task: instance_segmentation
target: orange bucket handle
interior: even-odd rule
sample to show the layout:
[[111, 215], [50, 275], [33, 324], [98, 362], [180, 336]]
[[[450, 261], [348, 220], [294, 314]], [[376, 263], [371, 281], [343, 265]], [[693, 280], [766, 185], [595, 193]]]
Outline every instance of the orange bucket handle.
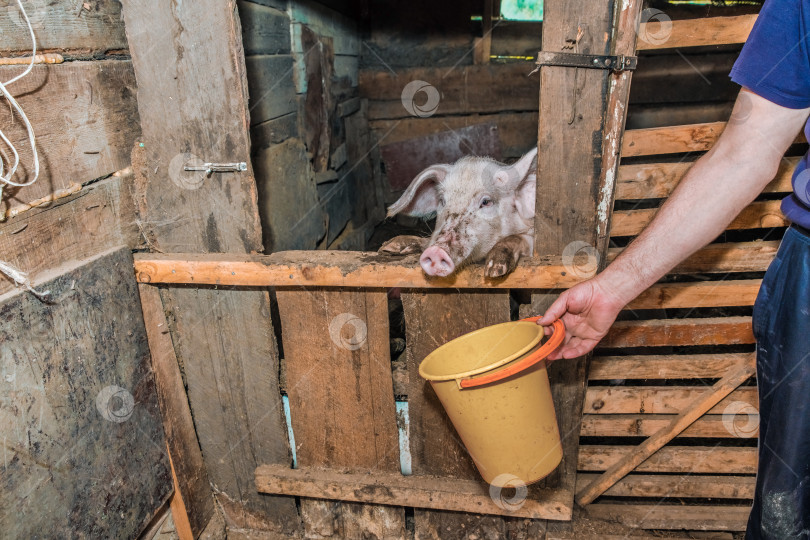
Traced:
[[[458, 386], [463, 389], [476, 387], [499, 381], [522, 371], [532, 366], [545, 358], [562, 344], [565, 334], [565, 327], [563, 322], [558, 319], [552, 324], [553, 332], [547, 341], [532, 353], [520, 361], [500, 371], [495, 371], [480, 377], [461, 379]], [[534, 322], [542, 317], [539, 316], [522, 319], [529, 322]]]

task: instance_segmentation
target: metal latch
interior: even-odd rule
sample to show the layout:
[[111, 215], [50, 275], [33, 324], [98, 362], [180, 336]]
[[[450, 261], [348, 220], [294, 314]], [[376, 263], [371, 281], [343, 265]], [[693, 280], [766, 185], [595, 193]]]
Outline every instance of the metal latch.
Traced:
[[637, 66], [637, 56], [632, 56], [620, 55], [616, 56], [594, 55], [560, 52], [540, 51], [535, 62], [537, 66], [536, 70], [543, 66], [556, 66], [597, 69], [608, 69], [614, 71], [626, 71], [635, 70]]
[[204, 171], [207, 176], [215, 172], [221, 173], [226, 172], [241, 172], [247, 170], [247, 162], [237, 162], [235, 163], [205, 163], [200, 166], [184, 166], [184, 171]]

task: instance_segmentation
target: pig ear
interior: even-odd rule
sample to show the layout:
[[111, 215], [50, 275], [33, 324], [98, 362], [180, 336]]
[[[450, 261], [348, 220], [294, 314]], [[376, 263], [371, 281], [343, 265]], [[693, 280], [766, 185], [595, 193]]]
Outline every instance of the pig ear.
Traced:
[[449, 165], [433, 165], [420, 173], [412, 182], [400, 198], [388, 208], [388, 217], [401, 214], [418, 217], [425, 217], [437, 212], [439, 197], [438, 186], [445, 178], [449, 169]]
[[537, 148], [535, 147], [509, 168], [505, 172], [503, 176], [511, 184], [510, 188], [515, 189], [515, 203], [516, 209], [521, 218], [526, 219], [530, 219], [534, 217], [535, 210], [536, 188]]

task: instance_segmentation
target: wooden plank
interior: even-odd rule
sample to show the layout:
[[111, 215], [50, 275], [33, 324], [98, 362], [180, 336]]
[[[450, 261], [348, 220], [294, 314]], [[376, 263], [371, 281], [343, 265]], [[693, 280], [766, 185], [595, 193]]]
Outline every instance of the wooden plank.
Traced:
[[[744, 474], [756, 474], [757, 449], [753, 447], [691, 446], [687, 447], [668, 446], [663, 448], [649, 458], [637, 468], [637, 472], [674, 473]], [[617, 462], [632, 450], [633, 446], [580, 445], [578, 468], [583, 471], [603, 471]]]
[[557, 491], [545, 490], [541, 500], [527, 499], [520, 508], [512, 510], [496, 505], [489, 494], [488, 484], [482, 482], [449, 478], [425, 476], [406, 476], [396, 473], [376, 472], [372, 474], [354, 474], [326, 469], [307, 468], [291, 469], [276, 465], [259, 467], [256, 472], [257, 490], [268, 493], [282, 493], [306, 497], [311, 497], [419, 508], [536, 519], [549, 519], [566, 520], [571, 518], [571, 508], [566, 505], [566, 496]]
[[181, 512], [192, 538], [197, 538], [203, 531], [215, 512], [211, 488], [199, 444], [182, 376], [170, 335], [168, 323], [157, 286], [139, 285], [140, 299], [151, 356], [157, 394], [174, 478], [175, 490], [171, 503], [175, 524], [179, 527], [179, 517], [174, 510]]
[[[692, 255], [673, 269], [669, 274], [714, 273], [743, 272], [764, 272], [768, 267], [775, 257], [779, 246], [779, 240], [762, 241], [710, 244]], [[608, 254], [608, 260], [612, 261], [625, 248], [611, 248]]]
[[[256, 186], [250, 162], [249, 121], [244, 59], [240, 26], [234, 2], [203, 1], [178, 4], [158, 4], [145, 0], [123, 1], [128, 41], [138, 85], [138, 106], [144, 146], [132, 153], [136, 198], [143, 231], [154, 251], [258, 253], [262, 248]], [[199, 440], [208, 474], [229, 528], [269, 529], [287, 536], [301, 527], [293, 498], [259, 495], [253, 485], [253, 474], [258, 464], [289, 463], [290, 455], [278, 386], [278, 355], [272, 327], [268, 293], [261, 291], [174, 288], [161, 291], [177, 355], [182, 364], [188, 387], [189, 401], [198, 430]], [[204, 181], [191, 174], [192, 183], [181, 170], [188, 153], [209, 162], [248, 162], [248, 170], [237, 173], [219, 173]]]
[[[660, 198], [667, 198], [693, 164], [690, 160], [689, 162], [620, 165], [617, 181], [616, 200], [629, 200]], [[763, 193], [787, 193], [793, 191], [791, 182], [794, 169], [800, 158], [796, 157], [786, 157], [781, 160], [777, 174], [774, 178], [764, 189]]]
[[[587, 389], [583, 411], [588, 414], [621, 414], [634, 413], [657, 414], [671, 414], [678, 413], [701, 396], [706, 390], [706, 386], [673, 387], [661, 386], [624, 387], [620, 386], [614, 387], [592, 386]], [[738, 401], [757, 408], [757, 392], [756, 387], [744, 387], [736, 390], [710, 410], [709, 414], [722, 414], [726, 407], [730, 404]], [[745, 366], [746, 371], [752, 366]]]
[[[781, 201], [776, 200], [772, 201], [756, 201], [744, 209], [740, 213], [728, 226], [726, 230], [734, 230], [760, 228], [785, 227], [789, 225], [789, 221], [785, 218], [780, 209]], [[629, 236], [634, 236], [640, 233], [652, 220], [657, 212], [657, 208], [620, 211], [614, 212], [610, 232], [612, 237]]]
[[[648, 437], [667, 425], [672, 419], [672, 415], [628, 414], [607, 415], [591, 414], [586, 414], [582, 420], [580, 435], [590, 437]], [[758, 426], [759, 418], [757, 414], [741, 414], [738, 420], [735, 416], [733, 426], [728, 424], [729, 420], [720, 415], [705, 415], [683, 431], [678, 437], [697, 438], [725, 438], [756, 437], [758, 433]]]
[[[398, 70], [395, 75], [387, 70], [360, 70], [359, 88], [361, 96], [369, 99], [369, 120], [409, 118], [415, 116], [403, 106], [402, 98], [403, 88], [413, 81], [424, 81], [433, 86], [439, 93], [441, 98], [435, 113], [441, 115], [461, 115], [479, 113], [496, 113], [504, 111], [537, 111], [538, 79], [526, 76], [531, 70], [531, 65], [522, 63], [459, 66], [454, 69], [442, 68], [414, 68]], [[414, 98], [419, 99], [425, 93], [419, 93]]]
[[[413, 475], [428, 475], [482, 482], [469, 455], [461, 442], [429, 383], [418, 375], [418, 366], [425, 357], [437, 347], [459, 336], [482, 327], [509, 320], [509, 296], [500, 291], [480, 291], [464, 294], [425, 290], [402, 293], [406, 333], [406, 358], [408, 369], [409, 433]], [[511, 519], [461, 514], [417, 509], [414, 516], [416, 536], [420, 538], [466, 538], [474, 533], [482, 537], [505, 537], [507, 528], [529, 526]], [[573, 496], [568, 503], [573, 506]]]
[[[168, 457], [171, 469], [174, 491], [169, 500], [169, 504], [175, 529], [180, 540], [194, 540], [195, 536], [192, 530], [190, 519], [188, 512], [180, 492], [180, 488], [175, 468], [170, 453]], [[167, 445], [167, 451], [169, 450]]]
[[292, 73], [293, 67], [293, 57], [289, 55], [254, 55], [245, 58], [247, 74], [249, 97], [250, 124], [254, 125], [284, 116], [298, 110]]
[[751, 505], [735, 506], [728, 505], [718, 506], [654, 504], [641, 505], [635, 504], [594, 504], [587, 507], [587, 515], [593, 518], [621, 523], [635, 528], [721, 531], [745, 531]]
[[284, 11], [260, 5], [256, 3], [242, 0], [238, 0], [237, 5], [241, 21], [243, 44], [245, 55], [274, 55], [291, 54], [290, 16]]
[[732, 306], [753, 306], [761, 284], [761, 279], [751, 279], [749, 280], [725, 280], [681, 283], [667, 283], [654, 285], [642, 293], [627, 305], [625, 309], [645, 309]]
[[751, 328], [751, 317], [721, 317], [719, 318], [673, 319], [637, 321], [620, 321], [615, 323], [597, 347], [601, 349], [612, 348], [672, 346], [679, 345], [717, 345], [750, 344], [756, 343]]
[[492, 114], [475, 114], [455, 116], [440, 116], [436, 115], [424, 118], [408, 118], [393, 120], [377, 120], [369, 122], [369, 126], [374, 130], [379, 140], [388, 144], [421, 137], [446, 130], [453, 130], [479, 124], [493, 123], [498, 126], [501, 152], [504, 159], [513, 159], [522, 156], [536, 144], [535, 131], [539, 115], [535, 112], [528, 112]]
[[595, 356], [591, 363], [588, 375], [590, 380], [633, 379], [679, 379], [702, 378], [720, 378], [730, 369], [741, 364], [753, 366], [755, 362], [755, 353], [723, 353], [684, 355], [604, 356]]
[[731, 399], [732, 393], [738, 392], [737, 388], [756, 373], [755, 368], [745, 365], [733, 370], [708, 389], [702, 389], [699, 395], [683, 406], [670, 423], [660, 429], [610, 467], [594, 481], [581, 488], [576, 495], [577, 502], [583, 506], [591, 503], [619, 480], [657, 452], [701, 416], [719, 406], [722, 401]]
[[51, 291], [52, 302], [43, 302], [27, 292], [12, 291], [0, 297], [0, 370], [6, 383], [0, 401], [0, 430], [3, 434], [4, 460], [0, 475], [0, 505], [13, 511], [0, 512], [0, 530], [9, 538], [33, 538], [49, 534], [64, 536], [103, 538], [135, 538], [172, 493], [172, 480], [155, 388], [149, 362], [149, 351], [135, 283], [130, 268], [132, 261], [129, 247], [123, 247], [38, 275], [33, 286]]
[[470, 266], [447, 278], [437, 279], [428, 278], [418, 264], [418, 256], [396, 257], [367, 252], [285, 251], [266, 256], [227, 254], [136, 254], [136, 272], [139, 282], [155, 284], [159, 283], [255, 286], [327, 286], [350, 287], [457, 288], [561, 288], [570, 286], [586, 278], [569, 274], [558, 258], [539, 258], [522, 260], [514, 272], [499, 280], [491, 280], [484, 277], [482, 265]]
[[[711, 476], [697, 475], [681, 476], [644, 474], [629, 474], [605, 491], [604, 495], [618, 497], [715, 498], [738, 499], [752, 499], [754, 494], [755, 476]], [[590, 482], [597, 478], [596, 474], [583, 473], [578, 475], [578, 483], [585, 484]]]
[[[36, 183], [27, 187], [5, 190], [3, 194], [13, 194], [10, 200], [11, 205], [29, 202], [70, 186], [75, 183], [82, 184], [108, 175], [129, 165], [132, 147], [140, 132], [135, 96], [136, 85], [131, 62], [127, 60], [102, 60], [89, 62], [71, 62], [60, 64], [36, 65], [28, 76], [9, 86], [9, 91], [15, 96], [31, 122], [36, 136], [40, 165], [40, 176]], [[27, 133], [20, 119], [12, 115], [10, 107], [0, 107], [0, 124], [20, 154], [21, 170], [15, 177], [15, 181], [20, 182], [33, 178], [33, 161]], [[20, 66], [0, 66], [0, 80], [5, 80], [20, 72]]]
[[[89, 7], [85, 8], [69, 0], [29, 0], [23, 4], [36, 36], [38, 49], [77, 50], [78, 54], [90, 56], [94, 53], [101, 53], [112, 50], [127, 50], [127, 44], [121, 12], [121, 3], [115, 0], [98, 0]], [[25, 21], [14, 2], [6, 2], [3, 15], [0, 19], [0, 52], [21, 51], [31, 51], [31, 39]]]
[[699, 19], [690, 19], [671, 21], [663, 23], [653, 20], [643, 23], [639, 29], [639, 38], [637, 50], [650, 50], [734, 44], [741, 44], [745, 42], [757, 18], [756, 14], [749, 15], [710, 17]]
[[[359, 290], [288, 289], [276, 291], [281, 323], [292, 428], [295, 435], [297, 462], [303, 467], [331, 467], [376, 474], [399, 473], [399, 446], [389, 350], [388, 311], [387, 292], [379, 290]], [[327, 507], [338, 536], [346, 537], [346, 530], [361, 512], [361, 504]], [[405, 535], [405, 518], [403, 509], [378, 508], [379, 517], [385, 524], [384, 537], [399, 537]], [[304, 512], [322, 515], [323, 502], [301, 500], [302, 507], [309, 506]], [[308, 534], [313, 527], [327, 527], [326, 523], [313, 524], [305, 520], [304, 525]]]
[[[62, 261], [62, 257], [54, 257], [54, 253], [63, 254], [64, 259], [84, 259], [111, 247], [125, 244], [133, 248], [139, 245], [139, 232], [133, 219], [134, 211], [127, 183], [131, 181], [130, 176], [114, 177], [87, 187], [72, 195], [55, 201], [48, 206], [29, 210], [0, 224], [0, 250], [3, 254], [3, 259], [34, 276], [43, 271], [57, 267]], [[15, 285], [3, 278], [0, 282], [0, 294], [12, 290]]]
[[622, 157], [630, 157], [665, 154], [707, 151], [711, 148], [725, 127], [726, 122], [707, 123], [668, 127], [628, 130], [625, 134], [622, 144]]

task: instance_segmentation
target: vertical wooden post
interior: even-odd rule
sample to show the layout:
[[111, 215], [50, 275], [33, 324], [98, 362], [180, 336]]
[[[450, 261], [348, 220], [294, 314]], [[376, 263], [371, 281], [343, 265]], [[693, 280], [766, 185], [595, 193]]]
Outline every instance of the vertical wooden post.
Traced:
[[[138, 87], [138, 101], [143, 143], [133, 155], [136, 197], [142, 230], [150, 246], [165, 252], [262, 252], [262, 244], [255, 183], [249, 157], [247, 86], [240, 25], [235, 1], [203, 0], [191, 3], [124, 0], [123, 5], [127, 36]], [[162, 290], [178, 361], [182, 363], [205, 465], [229, 525], [292, 534], [300, 525], [293, 497], [269, 497], [257, 494], [254, 483], [254, 469], [262, 463], [289, 463], [289, 448], [278, 386], [278, 353], [272, 329], [268, 294], [264, 291], [181, 287]], [[205, 163], [247, 162], [247, 171], [209, 174], [184, 172], [184, 165]]]
[[[624, 121], [630, 73], [613, 74], [606, 70], [546, 66], [541, 69], [541, 92], [538, 131], [538, 182], [535, 229], [537, 254], [565, 255], [577, 241], [596, 250], [602, 260], [606, 258], [607, 242], [599, 242], [602, 223], [608, 223], [603, 208], [612, 206], [613, 182]], [[595, 3], [584, 0], [546, 0], [544, 7], [543, 50], [587, 54], [633, 54], [635, 30], [641, 3], [635, 0]], [[547, 479], [547, 485], [563, 487], [573, 492], [576, 477], [577, 457], [587, 358], [554, 362], [549, 370], [564, 449], [563, 463], [556, 473]], [[541, 314], [557, 295], [537, 294], [532, 297], [532, 310]]]

